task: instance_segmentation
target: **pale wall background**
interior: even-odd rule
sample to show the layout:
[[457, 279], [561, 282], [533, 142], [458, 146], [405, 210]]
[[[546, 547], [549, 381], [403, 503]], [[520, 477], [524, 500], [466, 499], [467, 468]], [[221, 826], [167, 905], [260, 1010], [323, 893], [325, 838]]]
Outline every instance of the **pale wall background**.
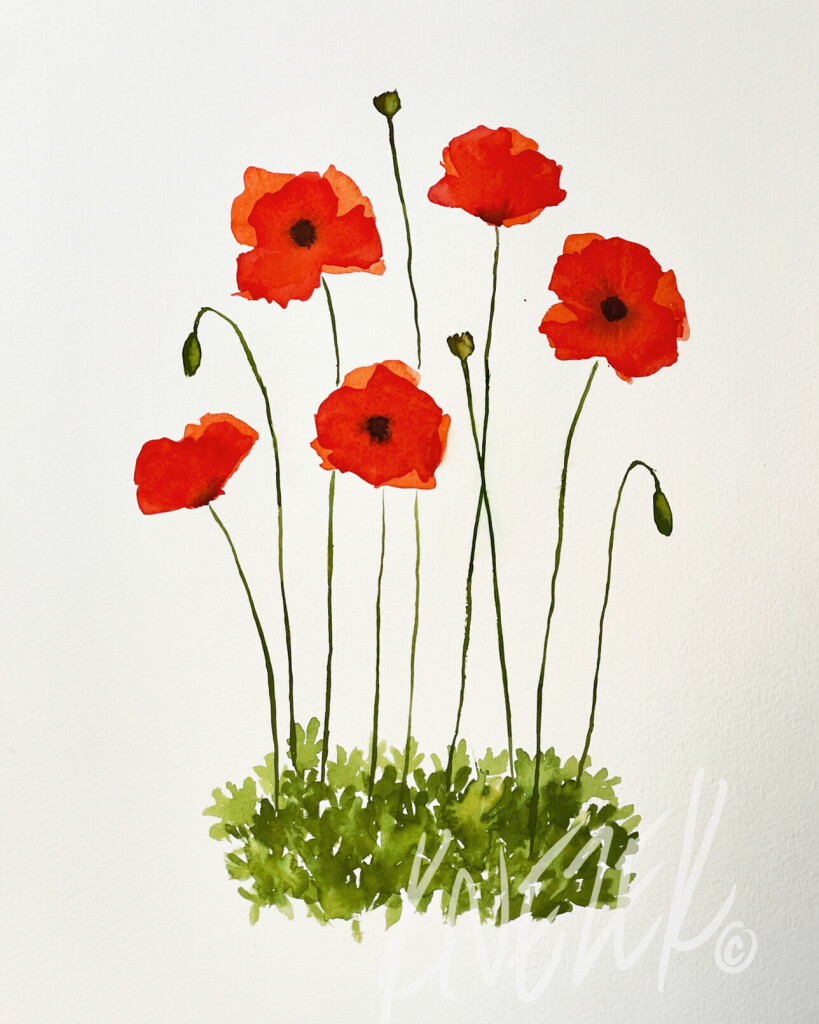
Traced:
[[[18, 1022], [437, 1021], [787, 1022], [813, 1020], [815, 941], [815, 418], [816, 341], [815, 214], [815, 20], [809, 3], [600, 2], [438, 3], [32, 3], [4, 11], [0, 55], [3, 85], [2, 520], [1, 779], [6, 858], [2, 879], [0, 1018]], [[660, 917], [660, 928], [631, 969], [620, 970], [610, 942], [582, 982], [575, 973], [582, 914], [543, 929], [527, 970], [505, 965], [493, 981], [476, 958], [468, 922], [448, 936], [435, 916], [402, 923], [385, 936], [381, 916], [365, 922], [365, 943], [355, 946], [344, 929], [266, 914], [253, 930], [200, 814], [214, 786], [242, 778], [267, 750], [264, 679], [255, 634], [225, 545], [205, 512], [142, 518], [130, 482], [136, 453], [146, 438], [175, 435], [205, 412], [228, 410], [262, 428], [260, 399], [233, 337], [214, 320], [203, 327], [206, 361], [194, 382], [182, 377], [179, 350], [199, 305], [212, 304], [241, 319], [270, 386], [282, 447], [300, 715], [320, 712], [323, 681], [323, 536], [327, 479], [310, 449], [313, 411], [332, 385], [330, 328], [322, 296], [281, 309], [232, 297], [235, 253], [228, 213], [247, 164], [296, 172], [337, 164], [373, 199], [389, 268], [384, 279], [358, 274], [333, 280], [344, 367], [413, 354], [403, 235], [383, 122], [370, 97], [397, 86], [405, 106], [395, 122], [414, 235], [425, 344], [424, 384], [455, 420], [438, 491], [422, 495], [425, 576], [416, 729], [427, 750], [444, 748], [455, 706], [468, 526], [477, 487], [458, 368], [443, 341], [453, 330], [485, 331], [493, 232], [476, 219], [426, 202], [444, 144], [479, 123], [516, 126], [562, 164], [568, 200], [527, 227], [504, 231], [494, 349], [494, 414], [490, 448], [518, 741], [533, 746], [533, 699], [556, 526], [555, 509], [563, 442], [589, 366], [557, 363], [538, 331], [552, 265], [567, 232], [592, 230], [640, 241], [677, 274], [693, 327], [676, 366], [629, 387], [601, 367], [576, 436], [569, 485], [565, 555], [547, 686], [546, 739], [567, 757], [583, 744], [611, 506], [623, 468], [636, 456], [658, 467], [675, 513], [675, 535], [666, 542], [651, 527], [649, 481], [635, 478], [623, 503], [593, 758], [623, 776], [622, 792], [656, 829], [640, 851], [637, 869], [654, 880], [621, 920], [628, 952]], [[367, 742], [379, 497], [354, 477], [339, 479], [336, 739]], [[683, 929], [686, 939], [707, 926], [736, 885], [730, 916], [757, 935], [758, 953], [743, 973], [727, 974], [715, 964], [716, 937], [670, 957], [662, 993], [657, 984], [690, 796], [698, 769], [704, 770], [697, 848], [722, 779], [729, 793]], [[390, 491], [383, 730], [397, 738], [404, 718], [412, 541], [409, 494]], [[278, 643], [269, 464], [260, 445], [220, 500]], [[464, 730], [476, 752], [504, 739], [484, 556]], [[525, 924], [504, 937], [484, 930], [488, 951], [520, 959]], [[562, 956], [543, 994], [525, 1001], [561, 941]]]

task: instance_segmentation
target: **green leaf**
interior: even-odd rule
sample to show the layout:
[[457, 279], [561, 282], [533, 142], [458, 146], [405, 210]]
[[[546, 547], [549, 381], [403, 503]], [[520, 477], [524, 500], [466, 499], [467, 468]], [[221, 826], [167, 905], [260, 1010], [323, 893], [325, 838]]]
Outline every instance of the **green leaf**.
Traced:
[[214, 804], [203, 811], [203, 815], [221, 818], [221, 823], [211, 827], [210, 834], [213, 838], [220, 839], [229, 836], [224, 826], [251, 826], [256, 811], [257, 795], [256, 786], [252, 778], [246, 778], [241, 789], [229, 781], [226, 785], [230, 795], [226, 795], [220, 788], [213, 791]]
[[273, 753], [266, 755], [264, 765], [260, 765], [254, 766], [254, 771], [260, 780], [262, 788], [265, 794], [272, 797], [275, 792], [275, 758]]
[[317, 767], [323, 745], [323, 741], [318, 736], [320, 725], [318, 718], [314, 717], [308, 723], [306, 732], [300, 725], [296, 724], [296, 750], [297, 770], [304, 771]]
[[401, 916], [403, 905], [402, 897], [398, 894], [393, 894], [386, 903], [386, 929], [397, 923]]
[[486, 755], [482, 758], [478, 760], [478, 766], [480, 771], [485, 772], [487, 776], [495, 776], [502, 775], [506, 770], [508, 762], [508, 750], [503, 750], [496, 758], [493, 754], [491, 748], [487, 748]]

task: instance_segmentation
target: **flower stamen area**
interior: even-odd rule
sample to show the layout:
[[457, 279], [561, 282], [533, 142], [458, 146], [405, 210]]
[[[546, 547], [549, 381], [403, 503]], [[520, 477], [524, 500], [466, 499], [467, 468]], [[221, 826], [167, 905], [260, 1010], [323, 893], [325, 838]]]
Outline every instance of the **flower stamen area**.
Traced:
[[372, 441], [378, 444], [388, 442], [391, 438], [391, 423], [388, 417], [375, 415], [368, 418], [364, 425], [364, 429], [369, 435]]
[[606, 320], [610, 322], [615, 322], [624, 318], [628, 312], [628, 308], [622, 300], [617, 295], [611, 295], [602, 300], [600, 304], [601, 311]]
[[289, 233], [291, 238], [296, 245], [302, 248], [309, 248], [315, 243], [317, 236], [315, 225], [308, 219], [302, 218], [291, 226]]

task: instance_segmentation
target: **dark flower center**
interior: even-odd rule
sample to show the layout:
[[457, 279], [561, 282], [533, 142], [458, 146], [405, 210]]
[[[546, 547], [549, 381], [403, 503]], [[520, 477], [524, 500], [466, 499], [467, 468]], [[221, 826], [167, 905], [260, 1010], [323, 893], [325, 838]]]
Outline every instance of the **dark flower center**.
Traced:
[[600, 302], [600, 307], [602, 312], [607, 321], [612, 322], [618, 321], [624, 318], [628, 314], [628, 309], [624, 302], [616, 295], [610, 295]]
[[364, 428], [369, 434], [372, 441], [379, 444], [389, 441], [391, 437], [390, 418], [383, 416], [371, 416], [365, 423]]
[[292, 239], [296, 245], [300, 247], [309, 248], [315, 243], [317, 236], [316, 229], [313, 223], [307, 219], [301, 219], [292, 225], [289, 232]]

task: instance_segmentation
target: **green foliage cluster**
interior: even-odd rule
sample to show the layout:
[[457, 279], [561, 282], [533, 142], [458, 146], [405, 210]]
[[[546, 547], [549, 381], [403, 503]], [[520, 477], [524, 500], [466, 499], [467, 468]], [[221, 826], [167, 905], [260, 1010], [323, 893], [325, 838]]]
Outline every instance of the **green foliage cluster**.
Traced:
[[274, 783], [272, 754], [239, 786], [232, 783], [213, 791], [214, 803], [203, 812], [220, 820], [210, 828], [211, 837], [233, 843], [226, 859], [229, 876], [242, 883], [238, 892], [251, 903], [251, 922], [257, 921], [261, 907], [273, 906], [292, 918], [294, 900], [303, 901], [309, 914], [323, 923], [336, 919], [351, 921], [355, 938], [360, 938], [359, 917], [367, 911], [384, 906], [388, 927], [399, 919], [409, 894], [417, 911], [425, 912], [439, 893], [441, 909], [451, 921], [474, 906], [483, 920], [500, 924], [530, 912], [534, 918], [552, 918], [577, 906], [622, 906], [632, 876], [625, 873], [624, 858], [636, 849], [638, 817], [631, 806], [619, 807], [615, 789], [620, 779], [585, 770], [578, 781], [575, 757], [562, 764], [552, 749], [542, 754], [535, 845], [530, 859], [529, 818], [535, 763], [521, 748], [517, 754], [514, 779], [506, 774], [508, 755], [488, 752], [473, 765], [462, 740], [453, 757], [452, 783], [446, 788], [446, 765], [434, 754], [429, 774], [414, 739], [410, 741], [407, 776], [404, 781], [405, 751], [380, 745], [372, 797], [368, 799], [369, 763], [362, 751], [338, 748], [335, 761], [327, 760], [325, 781], [321, 781], [319, 721], [312, 718], [306, 731], [297, 725], [297, 765], [281, 772], [278, 807], [273, 804]]

